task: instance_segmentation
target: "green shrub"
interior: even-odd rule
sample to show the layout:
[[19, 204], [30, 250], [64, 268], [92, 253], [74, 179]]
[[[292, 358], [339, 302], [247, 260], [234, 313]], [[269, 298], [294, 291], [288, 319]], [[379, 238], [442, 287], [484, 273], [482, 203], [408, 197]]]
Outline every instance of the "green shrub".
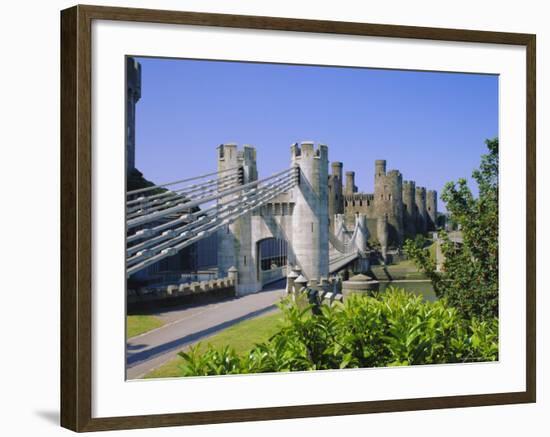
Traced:
[[455, 308], [448, 306], [445, 300], [426, 302], [422, 298], [400, 289], [391, 288], [376, 296], [352, 295], [343, 304], [323, 305], [319, 314], [313, 314], [309, 305], [295, 303], [288, 299], [280, 304], [284, 317], [282, 328], [266, 342], [256, 345], [246, 356], [240, 356], [231, 348], [216, 349], [212, 347], [201, 353], [196, 346], [187, 353], [180, 352], [185, 361], [181, 369], [185, 376], [232, 374], [333, 369], [491, 361], [498, 359], [498, 323], [496, 319], [464, 320]]
[[446, 298], [449, 304], [458, 309], [465, 318], [475, 317], [491, 319], [498, 316], [499, 254], [499, 226], [498, 215], [499, 187], [498, 183], [499, 149], [499, 140], [495, 138], [486, 142], [489, 153], [482, 156], [480, 167], [472, 172], [472, 179], [477, 183], [478, 193], [477, 199], [464, 178], [446, 184], [441, 196], [454, 227], [459, 228], [462, 235], [462, 244], [457, 244], [450, 240], [446, 232], [440, 230], [441, 249], [444, 260], [441, 271], [437, 270], [435, 261], [426, 248], [422, 238], [407, 240], [404, 246], [405, 253], [431, 281], [437, 296]]

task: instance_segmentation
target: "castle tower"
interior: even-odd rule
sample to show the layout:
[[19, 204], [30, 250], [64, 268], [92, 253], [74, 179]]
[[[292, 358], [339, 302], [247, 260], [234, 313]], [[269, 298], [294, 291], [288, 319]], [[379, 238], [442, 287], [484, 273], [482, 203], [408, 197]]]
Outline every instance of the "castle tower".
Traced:
[[127, 81], [126, 100], [126, 169], [128, 172], [135, 169], [135, 107], [141, 96], [141, 66], [133, 57], [126, 57], [126, 77]]
[[[248, 213], [218, 231], [218, 272], [220, 277], [225, 277], [231, 267], [236, 267], [238, 275], [237, 295], [258, 291], [260, 286], [257, 282], [256, 269], [256, 260], [254, 259], [251, 229], [251, 217]], [[236, 144], [222, 144], [217, 148], [218, 154], [218, 171], [238, 167], [242, 168], [243, 180], [236, 181], [234, 185], [247, 183], [257, 180], [256, 151], [254, 147], [246, 145], [239, 151]], [[238, 197], [239, 192], [217, 200], [221, 203], [225, 203]], [[225, 184], [218, 189], [227, 189], [231, 187]]]
[[402, 187], [403, 215], [403, 222], [404, 232], [407, 237], [413, 237], [416, 233], [416, 229], [417, 213], [415, 199], [415, 181], [404, 181]]
[[433, 190], [429, 190], [427, 193], [426, 199], [427, 219], [428, 217], [427, 229], [430, 231], [435, 231], [437, 226], [437, 191]]
[[386, 160], [375, 160], [375, 183], [374, 202], [375, 216], [378, 218], [386, 218], [388, 226], [388, 244], [393, 244], [397, 246], [401, 246], [403, 239], [403, 211], [402, 188], [402, 176], [400, 172], [396, 170], [391, 170], [386, 173]]
[[355, 172], [353, 171], [347, 171], [346, 174], [346, 180], [345, 193], [346, 195], [350, 195], [356, 192], [357, 187], [355, 185]]
[[386, 174], [386, 160], [376, 160], [375, 163], [375, 182], [379, 177], [387, 175]]
[[427, 219], [426, 196], [426, 191], [425, 187], [416, 187], [415, 192], [415, 200], [417, 211], [417, 224], [416, 229], [418, 233], [426, 234], [427, 230]]
[[316, 150], [312, 142], [302, 142], [300, 146], [295, 143], [291, 148], [292, 165], [300, 167], [300, 184], [293, 190], [295, 205], [292, 220], [292, 232], [293, 238], [292, 247], [297, 265], [301, 268], [303, 276], [309, 280], [319, 280], [323, 277], [328, 277], [329, 258], [328, 219], [328, 147], [320, 144]]
[[332, 173], [329, 177], [329, 222], [333, 230], [334, 228], [334, 218], [336, 214], [342, 214], [344, 211], [342, 170], [343, 164], [340, 162], [332, 162], [331, 166], [332, 168]]
[[343, 163], [341, 162], [332, 162], [331, 166], [332, 170], [332, 176], [336, 178], [340, 181], [340, 185], [344, 184], [343, 183], [343, 178], [342, 180], [343, 172], [342, 174], [343, 167]]

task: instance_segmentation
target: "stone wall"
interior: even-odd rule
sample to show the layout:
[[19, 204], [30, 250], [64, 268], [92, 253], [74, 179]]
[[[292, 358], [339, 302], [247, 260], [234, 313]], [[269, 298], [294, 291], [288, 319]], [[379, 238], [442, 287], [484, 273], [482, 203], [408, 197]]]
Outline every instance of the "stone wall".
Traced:
[[236, 295], [237, 278], [226, 277], [226, 278], [183, 284], [176, 284], [135, 290], [129, 289], [127, 295], [127, 307], [129, 312], [144, 309], [149, 309], [156, 306], [172, 306], [200, 302], [205, 302], [218, 299], [232, 297]]

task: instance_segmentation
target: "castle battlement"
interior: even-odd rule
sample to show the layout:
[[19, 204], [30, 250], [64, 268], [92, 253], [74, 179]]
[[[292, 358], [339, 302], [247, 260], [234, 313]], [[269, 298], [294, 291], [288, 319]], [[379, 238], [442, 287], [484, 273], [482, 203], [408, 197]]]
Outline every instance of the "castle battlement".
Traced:
[[352, 194], [347, 194], [343, 196], [345, 201], [346, 200], [374, 200], [374, 194], [370, 193], [354, 193]]
[[402, 176], [399, 170], [395, 170], [389, 170], [386, 175], [387, 177], [398, 178], [398, 177], [401, 178]]
[[317, 158], [328, 161], [328, 146], [323, 144], [318, 144], [316, 148], [314, 141], [303, 141], [299, 144], [295, 143], [291, 145], [291, 156], [292, 160], [297, 160], [303, 157]]

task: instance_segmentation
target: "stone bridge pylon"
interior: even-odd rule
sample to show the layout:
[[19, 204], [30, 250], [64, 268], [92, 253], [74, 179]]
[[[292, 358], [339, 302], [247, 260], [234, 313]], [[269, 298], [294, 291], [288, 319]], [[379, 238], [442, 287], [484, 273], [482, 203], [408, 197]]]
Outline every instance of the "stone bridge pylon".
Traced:
[[[219, 275], [226, 276], [229, 269], [235, 266], [238, 276], [237, 294], [245, 294], [259, 291], [265, 283], [260, 266], [260, 242], [270, 238], [287, 241], [287, 265], [300, 267], [303, 275], [309, 280], [319, 280], [329, 276], [329, 227], [328, 204], [328, 147], [324, 145], [315, 146], [313, 142], [304, 142], [291, 146], [291, 156], [290, 169], [295, 179], [291, 187], [267, 203], [218, 230], [218, 265]], [[223, 144], [218, 147], [218, 172], [237, 167], [241, 168], [241, 179], [236, 183], [245, 185], [258, 179], [255, 147], [245, 145], [240, 151], [236, 144]], [[286, 269], [282, 268], [280, 278], [286, 276]], [[222, 198], [218, 202], [227, 202], [232, 199]]]

